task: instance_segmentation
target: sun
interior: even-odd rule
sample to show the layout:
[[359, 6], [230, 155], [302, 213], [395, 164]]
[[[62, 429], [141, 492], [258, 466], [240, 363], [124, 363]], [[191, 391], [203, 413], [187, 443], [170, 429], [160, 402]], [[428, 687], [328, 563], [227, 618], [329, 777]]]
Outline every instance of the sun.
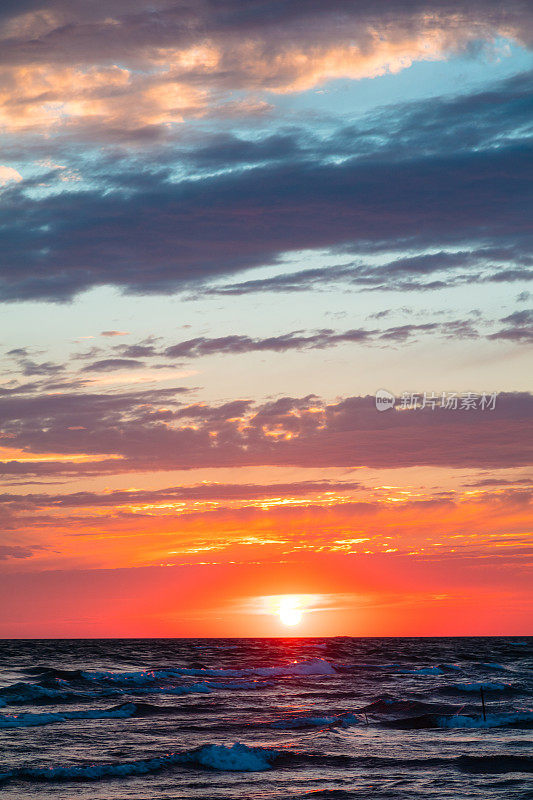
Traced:
[[296, 626], [301, 622], [303, 613], [299, 606], [299, 601], [298, 597], [290, 596], [285, 596], [280, 599], [278, 612], [281, 623], [287, 626]]

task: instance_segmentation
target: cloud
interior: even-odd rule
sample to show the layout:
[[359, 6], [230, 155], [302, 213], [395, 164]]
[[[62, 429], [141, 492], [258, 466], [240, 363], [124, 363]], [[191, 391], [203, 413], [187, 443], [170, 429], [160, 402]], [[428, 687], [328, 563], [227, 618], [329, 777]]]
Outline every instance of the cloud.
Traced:
[[[409, 323], [382, 328], [358, 328], [341, 331], [328, 328], [311, 331], [302, 330], [255, 338], [245, 334], [234, 334], [218, 337], [201, 336], [181, 341], [158, 350], [153, 345], [133, 344], [115, 348], [122, 356], [161, 358], [186, 360], [219, 355], [238, 355], [261, 352], [279, 353], [331, 348], [343, 344], [382, 345], [386, 343], [404, 343], [413, 342], [426, 334], [455, 340], [485, 338], [492, 340], [501, 337], [502, 331], [489, 333], [491, 323], [481, 319], [479, 314], [473, 312], [464, 319], [451, 319], [440, 322]], [[531, 329], [530, 312], [523, 311], [510, 315], [502, 320], [506, 322], [516, 321], [516, 327], [526, 339]], [[87, 365], [82, 371], [90, 371], [94, 369], [110, 369], [128, 364], [128, 358], [120, 359], [108, 359]], [[390, 312], [378, 312], [369, 318], [383, 318]], [[142, 366], [141, 362], [132, 362]], [[166, 363], [158, 366], [165, 367]]]
[[[327, 560], [347, 558], [353, 563], [366, 562], [369, 554], [393, 557], [392, 573], [403, 559], [425, 571], [438, 564], [455, 581], [454, 560], [459, 566], [468, 563], [478, 575], [474, 582], [486, 580], [487, 565], [493, 568], [492, 579], [498, 581], [504, 572], [510, 581], [527, 584], [527, 561], [533, 551], [528, 536], [532, 490], [524, 488], [455, 493], [443, 498], [417, 487], [415, 495], [390, 488], [379, 497], [357, 494], [357, 484], [322, 481], [301, 482], [275, 485], [238, 485], [171, 487], [160, 490], [13, 495], [1, 496], [0, 514], [9, 518], [11, 526], [47, 547], [26, 565], [28, 570], [97, 566], [164, 564], [168, 565], [201, 563], [282, 565], [285, 570], [292, 564], [314, 560], [321, 574]], [[400, 575], [381, 576], [385, 583], [401, 580]], [[339, 579], [338, 569], [331, 570], [331, 581]], [[95, 548], [95, 528], [99, 543]]]
[[[137, 184], [107, 192], [87, 190], [35, 199], [11, 192], [11, 203], [3, 223], [4, 266], [0, 273], [0, 295], [2, 299], [64, 299], [92, 286], [114, 284], [138, 293], [174, 291], [247, 268], [275, 262], [282, 254], [293, 250], [340, 247], [363, 250], [460, 246], [479, 240], [508, 247], [518, 239], [525, 242], [530, 234], [524, 209], [529, 201], [532, 156], [526, 147], [512, 146], [489, 152], [427, 159], [414, 157], [409, 162], [354, 161], [340, 165], [324, 164], [263, 167], [239, 173], [177, 183], [158, 177], [141, 176]], [[109, 269], [109, 247], [113, 249], [113, 264]], [[106, 221], [112, 218], [114, 223], [111, 232]], [[182, 246], [175, 248], [177, 234]]]
[[310, 333], [299, 331], [262, 338], [253, 338], [246, 335], [233, 335], [212, 338], [200, 337], [184, 341], [166, 348], [163, 352], [167, 358], [185, 359], [224, 354], [239, 354], [268, 351], [281, 353], [291, 350], [322, 349], [346, 343], [358, 343], [369, 344], [384, 341], [404, 342], [421, 333], [434, 333], [444, 335], [452, 335], [456, 338], [476, 337], [478, 334], [469, 321], [459, 320], [441, 324], [432, 322], [417, 324], [409, 324], [382, 329], [352, 329], [342, 332], [326, 329]]
[[38, 545], [33, 545], [28, 547], [15, 545], [10, 546], [8, 545], [0, 545], [0, 561], [11, 559], [28, 559], [32, 557], [36, 551], [46, 549], [42, 546]]
[[[4, 448], [25, 452], [25, 463], [21, 464], [16, 455], [0, 468], [10, 474], [44, 474], [47, 468], [31, 462], [41, 454], [63, 454], [63, 469], [70, 474], [77, 469], [74, 456], [81, 453], [106, 463], [104, 471], [172, 470], [215, 467], [275, 466], [392, 468], [426, 465], [456, 467], [496, 468], [528, 465], [531, 459], [533, 396], [525, 393], [499, 393], [494, 410], [451, 411], [439, 408], [410, 411], [376, 412], [375, 397], [350, 397], [329, 404], [317, 397], [285, 398], [257, 405], [244, 398], [220, 405], [184, 402], [182, 390], [164, 389], [150, 391], [108, 394], [84, 393], [6, 396], [0, 398], [1, 435]], [[50, 474], [57, 474], [62, 468], [51, 455]], [[80, 464], [80, 471], [98, 470], [98, 463]], [[111, 455], [119, 458], [109, 464]]]
[[51, 362], [47, 362], [37, 363], [29, 359], [23, 359], [20, 363], [20, 368], [23, 374], [27, 376], [38, 375], [56, 375], [64, 370], [64, 365], [60, 364], [55, 364]]
[[512, 323], [518, 325], [529, 325], [533, 324], [533, 309], [528, 309], [515, 312], [501, 319], [501, 321], [507, 323]]
[[[337, 282], [359, 290], [430, 290], [482, 280], [508, 282], [532, 278], [531, 236], [526, 212], [530, 201], [531, 147], [526, 135], [526, 113], [531, 101], [531, 75], [520, 75], [485, 91], [458, 98], [437, 98], [402, 105], [339, 128], [328, 137], [316, 137], [305, 127], [248, 141], [234, 136], [156, 152], [150, 158], [101, 156], [87, 162], [87, 183], [35, 191], [42, 182], [57, 180], [57, 170], [5, 187], [7, 206], [2, 225], [4, 256], [0, 274], [1, 300], [66, 300], [88, 288], [111, 284], [136, 293], [184, 291], [242, 295], [251, 291], [298, 291]], [[216, 283], [248, 268], [277, 264], [289, 251], [330, 250], [349, 263], [328, 269], [311, 269], [270, 278], [222, 285]], [[197, 164], [191, 175], [182, 167], [196, 155]], [[368, 255], [379, 255], [382, 263], [369, 262]], [[390, 252], [405, 251], [405, 256], [388, 258]]]
[[5, 166], [0, 165], [0, 186], [3, 186], [13, 181], [15, 182], [19, 182], [23, 180], [22, 175], [15, 169], [11, 167]]
[[[44, 4], [16, 8], [4, 3], [0, 53], [0, 119], [6, 130], [50, 132], [80, 130], [86, 135], [142, 141], [159, 137], [166, 126], [211, 113], [262, 113], [266, 101], [255, 96], [262, 92], [285, 93], [304, 91], [336, 78], [357, 79], [398, 72], [416, 61], [445, 59], [451, 53], [468, 51], [483, 42], [489, 50], [498, 36], [524, 43], [531, 38], [530, 10], [517, 0], [509, 0], [504, 9], [494, 0], [455, 3], [451, 14], [447, 3], [431, 4], [410, 0], [349, 4], [340, 0], [324, 5], [311, 0], [294, 4], [225, 2], [193, 4], [142, 1], [128, 4], [115, 0], [96, 12], [85, 3], [50, 0]], [[243, 100], [235, 100], [232, 91], [244, 94]]]
[[125, 358], [135, 359], [157, 355], [158, 353], [154, 345], [144, 343], [134, 344], [135, 345], [120, 346], [119, 351]]
[[[533, 270], [522, 267], [510, 270], [503, 267], [511, 261], [531, 263], [528, 244], [524, 242], [524, 252], [520, 252], [520, 247], [507, 247], [495, 252], [495, 248], [481, 247], [475, 250], [445, 251], [425, 253], [407, 257], [398, 257], [393, 260], [378, 264], [360, 261], [345, 265], [299, 270], [261, 279], [253, 279], [235, 283], [206, 283], [190, 295], [188, 299], [197, 299], [204, 296], [240, 296], [257, 293], [291, 293], [322, 289], [329, 286], [348, 287], [358, 291], [392, 290], [397, 291], [423, 291], [482, 282], [502, 282], [527, 281], [533, 279]], [[437, 280], [430, 278], [435, 274], [439, 275]]]
[[523, 343], [529, 343], [533, 342], [533, 310], [525, 310], [516, 312], [503, 318], [501, 322], [508, 323], [505, 327], [496, 332], [491, 334], [488, 338], [492, 340], [502, 340]]
[[145, 505], [161, 503], [179, 503], [183, 501], [229, 501], [291, 496], [297, 497], [327, 493], [352, 492], [358, 490], [360, 486], [359, 482], [347, 481], [300, 481], [265, 485], [259, 484], [208, 484], [204, 483], [192, 486], [178, 486], [155, 490], [138, 490], [110, 491], [103, 494], [94, 492], [79, 492], [61, 495], [27, 494], [23, 496], [14, 494], [0, 494], [0, 504], [8, 505], [17, 510], [26, 510], [34, 508], [67, 508], [127, 505]]
[[133, 359], [119, 358], [111, 358], [93, 362], [83, 367], [82, 372], [98, 372], [125, 369], [134, 369], [141, 368], [145, 366], [142, 362]]
[[260, 339], [256, 339], [243, 335], [233, 335], [215, 338], [201, 337], [184, 341], [166, 348], [165, 355], [172, 358], [192, 358], [209, 355], [222, 354], [239, 354], [251, 352], [265, 351], [284, 352], [288, 350], [293, 350], [324, 348], [343, 341], [363, 341], [371, 335], [372, 331], [358, 330], [347, 331], [343, 334], [336, 334], [331, 330], [326, 330], [305, 336], [301, 333], [295, 332]]
[[47, 376], [53, 376], [57, 375], [65, 370], [64, 364], [57, 364], [50, 361], [41, 362], [37, 362], [30, 358], [30, 348], [13, 348], [5, 354], [18, 362], [18, 371], [25, 376], [36, 376], [40, 375]]

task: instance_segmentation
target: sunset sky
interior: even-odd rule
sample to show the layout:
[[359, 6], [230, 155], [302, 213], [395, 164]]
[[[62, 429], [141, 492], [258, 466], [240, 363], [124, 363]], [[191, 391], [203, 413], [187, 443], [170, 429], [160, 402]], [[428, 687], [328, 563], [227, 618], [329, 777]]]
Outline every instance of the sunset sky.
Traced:
[[[531, 464], [533, 444], [531, 244], [532, 190], [533, 8], [528, 0], [449, 2], [414, 0], [19, 0], [0, 3], [0, 348], [0, 637], [532, 634]], [[395, 409], [376, 410], [378, 388], [396, 395]], [[442, 394], [457, 397], [457, 408], [441, 406]]]

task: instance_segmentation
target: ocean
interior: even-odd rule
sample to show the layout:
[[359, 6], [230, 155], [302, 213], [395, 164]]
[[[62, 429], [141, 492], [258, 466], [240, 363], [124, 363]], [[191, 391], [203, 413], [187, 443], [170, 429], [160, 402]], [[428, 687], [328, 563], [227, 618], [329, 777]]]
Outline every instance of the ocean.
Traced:
[[323, 639], [224, 639], [0, 641], [0, 791], [2, 798], [50, 798], [87, 800], [278, 799], [466, 800], [533, 799], [533, 703], [533, 638], [509, 637], [457, 638], [341, 638]]

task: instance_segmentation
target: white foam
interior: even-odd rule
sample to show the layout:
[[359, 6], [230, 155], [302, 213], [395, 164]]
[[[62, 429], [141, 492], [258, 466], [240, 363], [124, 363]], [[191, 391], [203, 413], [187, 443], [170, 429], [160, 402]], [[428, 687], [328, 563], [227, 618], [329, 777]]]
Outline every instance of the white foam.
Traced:
[[204, 677], [227, 677], [234, 678], [254, 676], [263, 677], [307, 676], [322, 675], [335, 675], [336, 671], [330, 663], [324, 659], [316, 658], [310, 660], [290, 663], [282, 666], [252, 667], [240, 669], [176, 668], [165, 670], [149, 670], [138, 672], [83, 672], [82, 674], [85, 679], [98, 682], [103, 681], [126, 686], [133, 685], [145, 685], [160, 681], [171, 680], [181, 676]]
[[87, 680], [97, 682], [103, 682], [117, 684], [122, 686], [139, 685], [141, 686], [159, 681], [172, 680], [183, 673], [183, 670], [173, 669], [168, 670], [149, 670], [130, 672], [82, 672], [82, 676]]
[[95, 780], [107, 776], [125, 776], [146, 774], [157, 770], [166, 765], [177, 763], [182, 763], [184, 759], [182, 754], [170, 754], [170, 755], [147, 760], [120, 764], [97, 764], [81, 766], [39, 768], [27, 768], [20, 771], [20, 775], [52, 781], [74, 779]]
[[135, 712], [136, 708], [134, 704], [130, 703], [122, 706], [116, 709], [104, 710], [92, 709], [80, 711], [68, 711], [57, 713], [45, 713], [41, 714], [25, 713], [17, 715], [0, 715], [0, 728], [18, 728], [33, 727], [71, 720], [106, 719], [113, 718], [124, 718], [131, 717]]
[[270, 769], [271, 765], [267, 759], [274, 751], [266, 751], [259, 748], [253, 748], [237, 743], [230, 747], [219, 745], [210, 745], [202, 747], [196, 754], [194, 760], [197, 764], [219, 770], [230, 771], [260, 771]]
[[525, 711], [523, 712], [516, 712], [504, 714], [486, 714], [486, 720], [480, 717], [474, 718], [466, 716], [458, 715], [451, 717], [437, 717], [437, 722], [440, 728], [484, 728], [499, 727], [507, 725], [511, 723], [533, 720], [533, 711]]
[[186, 669], [180, 670], [181, 674], [186, 674], [195, 676], [222, 677], [246, 677], [250, 676], [267, 677], [275, 677], [296, 676], [301, 677], [319, 675], [335, 675], [336, 671], [330, 663], [324, 659], [316, 658], [305, 661], [295, 662], [280, 666], [254, 667], [239, 669]]
[[72, 780], [97, 780], [103, 777], [116, 776], [144, 775], [175, 764], [191, 764], [223, 771], [260, 771], [269, 769], [274, 758], [278, 755], [278, 751], [236, 743], [231, 746], [215, 745], [205, 745], [195, 750], [181, 753], [172, 753], [150, 759], [121, 763], [105, 763], [75, 766], [42, 768], [24, 768], [4, 774], [4, 778], [16, 776], [36, 778], [49, 781]]

